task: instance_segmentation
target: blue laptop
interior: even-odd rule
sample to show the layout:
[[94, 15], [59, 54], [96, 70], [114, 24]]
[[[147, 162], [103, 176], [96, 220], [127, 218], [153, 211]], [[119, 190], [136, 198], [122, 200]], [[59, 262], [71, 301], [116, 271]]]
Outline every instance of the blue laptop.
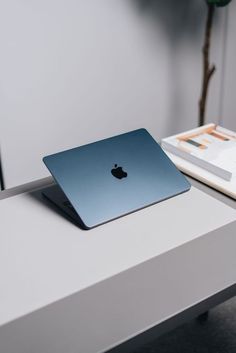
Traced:
[[169, 198], [189, 190], [191, 185], [179, 171], [148, 132], [145, 128], [133, 131], [92, 143], [44, 157], [43, 161], [56, 181], [56, 185], [45, 190], [44, 195], [67, 213], [84, 229], [89, 229]]

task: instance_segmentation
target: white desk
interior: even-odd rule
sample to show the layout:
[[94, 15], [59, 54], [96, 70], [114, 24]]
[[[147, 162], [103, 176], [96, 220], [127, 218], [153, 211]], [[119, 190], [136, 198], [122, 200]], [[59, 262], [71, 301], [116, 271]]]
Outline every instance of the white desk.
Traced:
[[[230, 296], [235, 289], [236, 275], [236, 236], [236, 210], [192, 186], [190, 192], [183, 194], [89, 231], [84, 231], [80, 229], [40, 198], [41, 191], [23, 193], [0, 200], [0, 353], [93, 353], [104, 352], [150, 329], [158, 327], [199, 304], [230, 288]], [[122, 349], [128, 351], [129, 346], [124, 345]], [[198, 312], [208, 308], [206, 304]]]

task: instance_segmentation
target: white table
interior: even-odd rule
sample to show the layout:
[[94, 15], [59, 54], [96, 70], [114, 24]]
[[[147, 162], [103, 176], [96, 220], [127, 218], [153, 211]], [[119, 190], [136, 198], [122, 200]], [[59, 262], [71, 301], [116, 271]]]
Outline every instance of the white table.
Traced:
[[[0, 353], [95, 353], [109, 351], [128, 351], [136, 345], [164, 332], [182, 321], [200, 314], [214, 305], [236, 294], [236, 235], [236, 217], [235, 202], [196, 182], [189, 192], [152, 206], [89, 231], [81, 230], [54, 208], [41, 198], [41, 187], [49, 183], [51, 179], [46, 179], [24, 186], [24, 190], [39, 187], [38, 191], [21, 193], [22, 188], [1, 193], [0, 214]], [[215, 198], [222, 198], [222, 203]], [[213, 193], [213, 197], [206, 193]]]

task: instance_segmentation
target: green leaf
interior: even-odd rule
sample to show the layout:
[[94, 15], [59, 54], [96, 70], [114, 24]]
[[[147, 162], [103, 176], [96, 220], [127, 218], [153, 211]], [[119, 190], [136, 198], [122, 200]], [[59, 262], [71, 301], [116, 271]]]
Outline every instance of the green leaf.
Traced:
[[216, 5], [218, 7], [223, 7], [229, 4], [232, 0], [206, 0], [207, 4]]

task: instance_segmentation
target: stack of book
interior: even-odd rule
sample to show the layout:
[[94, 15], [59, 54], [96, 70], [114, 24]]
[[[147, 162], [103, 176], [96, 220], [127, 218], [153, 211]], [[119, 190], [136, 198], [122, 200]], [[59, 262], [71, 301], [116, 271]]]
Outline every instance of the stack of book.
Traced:
[[180, 170], [235, 199], [236, 199], [236, 133], [212, 123], [200, 127], [186, 132], [162, 139], [161, 144], [166, 153]]

